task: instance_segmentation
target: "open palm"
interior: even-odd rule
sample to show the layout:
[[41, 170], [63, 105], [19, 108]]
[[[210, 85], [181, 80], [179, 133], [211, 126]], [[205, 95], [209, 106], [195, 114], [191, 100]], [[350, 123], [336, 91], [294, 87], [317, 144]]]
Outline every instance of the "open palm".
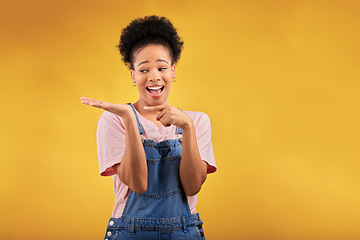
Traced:
[[131, 106], [130, 106], [127, 104], [118, 104], [107, 102], [97, 100], [85, 97], [80, 97], [81, 103], [98, 108], [103, 109], [107, 111], [111, 112], [122, 117], [123, 116], [132, 112]]

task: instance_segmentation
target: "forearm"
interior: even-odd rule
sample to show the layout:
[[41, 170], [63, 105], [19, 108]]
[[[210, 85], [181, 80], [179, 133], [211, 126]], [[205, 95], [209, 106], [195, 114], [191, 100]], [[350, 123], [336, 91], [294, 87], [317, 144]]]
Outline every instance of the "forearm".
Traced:
[[180, 166], [180, 177], [182, 185], [186, 194], [186, 195], [190, 196], [194, 195], [200, 191], [201, 187], [205, 180], [207, 175], [207, 164], [203, 161], [201, 159], [198, 148], [194, 126], [191, 121], [191, 124], [187, 125], [183, 130], [182, 145], [182, 156]]
[[145, 192], [147, 189], [148, 169], [147, 168], [146, 158], [139, 132], [135, 116], [131, 115], [123, 118], [125, 127], [125, 140], [126, 146], [124, 155], [118, 171], [121, 181], [128, 185], [131, 190], [135, 192], [140, 193]]

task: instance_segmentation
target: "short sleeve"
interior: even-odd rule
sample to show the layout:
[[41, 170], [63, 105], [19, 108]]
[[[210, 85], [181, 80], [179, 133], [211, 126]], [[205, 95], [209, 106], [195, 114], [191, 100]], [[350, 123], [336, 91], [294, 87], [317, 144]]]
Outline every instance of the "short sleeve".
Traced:
[[107, 111], [104, 111], [100, 117], [98, 123], [96, 135], [98, 156], [100, 172], [100, 176], [110, 176], [116, 174], [112, 167], [116, 164], [121, 162], [125, 152], [125, 128], [121, 118], [114, 114]]
[[201, 114], [198, 119], [196, 117], [193, 119], [196, 133], [197, 143], [201, 159], [206, 162], [207, 162], [208, 166], [207, 173], [212, 173], [216, 171], [217, 169], [214, 155], [212, 143], [211, 138], [211, 125], [210, 120], [207, 114], [203, 113], [199, 113]]

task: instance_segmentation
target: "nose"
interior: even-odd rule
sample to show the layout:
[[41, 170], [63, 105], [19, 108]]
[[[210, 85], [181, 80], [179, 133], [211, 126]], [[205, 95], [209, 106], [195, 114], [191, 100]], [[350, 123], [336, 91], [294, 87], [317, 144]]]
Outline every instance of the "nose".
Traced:
[[152, 70], [149, 72], [148, 79], [150, 81], [160, 81], [161, 79], [159, 71], [157, 71], [157, 68], [156, 70]]

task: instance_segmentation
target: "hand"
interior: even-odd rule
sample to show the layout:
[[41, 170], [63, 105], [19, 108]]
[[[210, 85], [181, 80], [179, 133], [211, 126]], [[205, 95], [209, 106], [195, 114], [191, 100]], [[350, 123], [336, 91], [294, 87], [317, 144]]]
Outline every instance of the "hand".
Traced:
[[157, 120], [161, 122], [165, 127], [170, 127], [168, 126], [174, 125], [179, 128], [183, 129], [193, 124], [192, 120], [187, 114], [180, 110], [175, 107], [174, 107], [167, 103], [164, 104], [156, 106], [148, 106], [144, 107], [145, 110], [152, 111], [160, 111], [160, 112], [157, 117]]
[[130, 105], [126, 104], [118, 104], [107, 102], [105, 102], [89, 98], [85, 97], [80, 97], [81, 103], [108, 111], [120, 116], [121, 117], [123, 118], [130, 115], [132, 116], [133, 115], [135, 116]]

